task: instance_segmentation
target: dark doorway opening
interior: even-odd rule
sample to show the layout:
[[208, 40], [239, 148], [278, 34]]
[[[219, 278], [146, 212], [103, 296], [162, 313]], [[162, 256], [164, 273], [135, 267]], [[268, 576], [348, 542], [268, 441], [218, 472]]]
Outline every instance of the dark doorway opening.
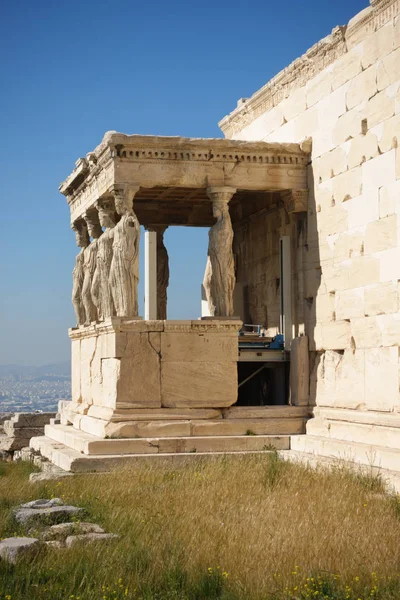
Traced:
[[245, 362], [238, 362], [238, 400], [235, 406], [253, 406], [276, 405], [284, 405], [288, 404], [289, 394], [289, 362], [275, 363]]

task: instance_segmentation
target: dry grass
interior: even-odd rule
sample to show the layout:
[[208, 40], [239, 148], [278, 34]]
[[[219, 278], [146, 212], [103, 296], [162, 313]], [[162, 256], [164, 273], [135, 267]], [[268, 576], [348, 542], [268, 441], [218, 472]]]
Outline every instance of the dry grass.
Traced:
[[379, 479], [350, 474], [343, 468], [331, 473], [311, 470], [283, 462], [272, 453], [254, 457], [246, 456], [208, 460], [197, 459], [186, 466], [175, 469], [168, 463], [154, 465], [144, 464], [133, 470], [120, 471], [107, 475], [86, 475], [33, 486], [27, 482], [26, 465], [9, 465], [0, 481], [1, 537], [17, 532], [8, 515], [11, 505], [39, 497], [61, 496], [65, 501], [86, 507], [92, 520], [121, 535], [120, 541], [107, 546], [94, 546], [41, 554], [34, 562], [12, 568], [0, 564], [0, 599], [51, 598], [109, 599], [113, 598], [174, 599], [218, 598], [233, 599], [301, 598], [358, 599], [371, 598], [400, 599], [400, 532], [399, 505], [396, 499], [384, 494]]

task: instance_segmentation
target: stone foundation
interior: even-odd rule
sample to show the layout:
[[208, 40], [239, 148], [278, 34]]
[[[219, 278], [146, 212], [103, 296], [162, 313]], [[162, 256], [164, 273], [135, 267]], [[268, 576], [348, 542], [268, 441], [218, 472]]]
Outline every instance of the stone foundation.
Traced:
[[237, 389], [238, 331], [241, 326], [240, 320], [156, 321], [132, 320], [113, 318], [104, 322], [70, 330], [72, 345], [72, 402], [61, 407], [62, 423], [71, 423], [78, 429], [103, 437], [129, 437], [149, 434], [149, 422], [163, 420], [162, 428], [171, 435], [185, 435], [187, 428], [184, 422], [196, 419], [217, 419], [221, 417], [221, 410], [234, 404], [237, 399]]

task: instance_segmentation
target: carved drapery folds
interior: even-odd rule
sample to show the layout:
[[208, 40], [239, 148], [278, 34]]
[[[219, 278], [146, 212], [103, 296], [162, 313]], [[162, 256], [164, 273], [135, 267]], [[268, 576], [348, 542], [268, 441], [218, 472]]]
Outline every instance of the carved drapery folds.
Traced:
[[77, 325], [83, 325], [85, 321], [85, 311], [82, 296], [82, 292], [84, 277], [84, 269], [83, 265], [84, 257], [84, 250], [88, 247], [90, 240], [86, 223], [82, 218], [73, 223], [72, 228], [75, 233], [77, 246], [81, 249], [77, 256], [73, 272], [73, 278], [72, 301], [76, 317]]
[[113, 190], [112, 195], [100, 199], [95, 206], [84, 213], [83, 218], [74, 222], [73, 229], [76, 234], [76, 241], [81, 250], [77, 257], [73, 273], [73, 289], [72, 300], [78, 325], [87, 325], [94, 321], [100, 321], [113, 316], [133, 318], [138, 316], [138, 288], [139, 274], [138, 270], [139, 254], [140, 226], [133, 209], [133, 199], [138, 187], [128, 186], [119, 186]]
[[93, 209], [84, 213], [83, 217], [86, 223], [89, 236], [93, 239], [91, 242], [85, 249], [83, 253], [83, 268], [84, 276], [82, 290], [82, 298], [85, 314], [85, 324], [89, 324], [93, 321], [96, 321], [98, 317], [97, 310], [92, 297], [92, 285], [96, 267], [97, 241], [102, 234], [102, 230], [100, 224], [97, 211]]
[[207, 265], [203, 283], [211, 316], [229, 317], [233, 315], [233, 295], [235, 283], [234, 257], [232, 247], [233, 233], [228, 204], [236, 190], [228, 187], [207, 188], [207, 193], [213, 204], [213, 214], [217, 222], [212, 226], [209, 232], [209, 241]]
[[96, 268], [92, 284], [92, 297], [98, 313], [99, 320], [116, 315], [115, 312], [109, 281], [110, 269], [112, 260], [114, 231], [116, 223], [116, 217], [114, 203], [111, 197], [101, 200], [96, 203], [96, 207], [98, 211], [100, 224], [104, 228], [104, 232], [97, 242]]
[[138, 294], [140, 225], [133, 209], [133, 199], [139, 188], [128, 185], [115, 187], [113, 192], [116, 211], [121, 218], [113, 230], [112, 259], [110, 267], [109, 282], [112, 298], [117, 316], [131, 318], [138, 316]]

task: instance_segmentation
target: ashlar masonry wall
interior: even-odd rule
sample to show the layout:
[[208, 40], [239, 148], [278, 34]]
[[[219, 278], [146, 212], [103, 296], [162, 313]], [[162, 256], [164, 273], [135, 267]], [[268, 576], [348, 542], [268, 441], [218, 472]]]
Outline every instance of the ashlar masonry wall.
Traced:
[[309, 184], [310, 193], [305, 235], [297, 249], [296, 264], [300, 265], [297, 292], [297, 329], [308, 334], [312, 354], [311, 401], [322, 407], [350, 408], [366, 411], [400, 411], [399, 386], [400, 302], [400, 128], [400, 0], [375, 0], [344, 27], [339, 27], [247, 100], [240, 101], [237, 109], [220, 122], [220, 126], [226, 136], [234, 139], [282, 142], [300, 142], [311, 137], [312, 147]]

